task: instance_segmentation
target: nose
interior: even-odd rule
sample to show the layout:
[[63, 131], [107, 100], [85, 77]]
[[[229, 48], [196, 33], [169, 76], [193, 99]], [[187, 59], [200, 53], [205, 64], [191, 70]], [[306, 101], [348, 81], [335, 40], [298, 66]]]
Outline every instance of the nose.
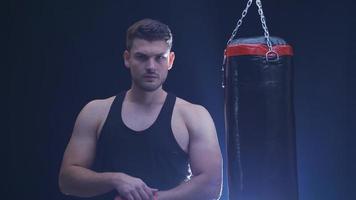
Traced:
[[146, 64], [146, 70], [150, 71], [154, 71], [156, 67], [156, 63], [154, 59], [152, 58], [148, 59], [148, 60]]

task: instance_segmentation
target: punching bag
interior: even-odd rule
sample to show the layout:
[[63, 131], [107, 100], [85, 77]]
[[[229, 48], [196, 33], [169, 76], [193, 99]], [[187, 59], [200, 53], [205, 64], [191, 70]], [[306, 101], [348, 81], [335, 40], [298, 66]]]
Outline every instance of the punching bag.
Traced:
[[227, 141], [229, 200], [298, 200], [298, 195], [296, 165], [295, 134], [292, 92], [292, 48], [281, 39], [271, 37], [273, 49], [278, 55], [278, 59], [274, 58], [269, 60], [266, 56], [268, 48], [264, 43], [264, 37], [233, 40], [226, 50], [227, 61], [225, 70], [226, 76], [225, 99], [225, 109]]
[[227, 158], [228, 194], [230, 200], [298, 200], [297, 170], [296, 155], [296, 142], [293, 103], [293, 68], [292, 64], [293, 49], [284, 40], [276, 37], [270, 37], [265, 23], [260, 0], [256, 0], [263, 27], [265, 31], [265, 37], [245, 38], [233, 39], [252, 1], [249, 0], [247, 6], [232, 35], [225, 50], [225, 57], [223, 66], [224, 78], [223, 85], [225, 89], [225, 117]]

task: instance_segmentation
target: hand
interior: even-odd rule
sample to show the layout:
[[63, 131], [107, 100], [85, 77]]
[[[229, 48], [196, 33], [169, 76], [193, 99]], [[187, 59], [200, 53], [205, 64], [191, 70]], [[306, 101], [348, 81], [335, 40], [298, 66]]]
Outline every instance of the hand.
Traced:
[[150, 200], [154, 199], [154, 193], [158, 191], [157, 189], [151, 188], [146, 185], [141, 179], [129, 176], [129, 175], [122, 173], [117, 173], [113, 178], [113, 183], [120, 197], [116, 197], [115, 200]]

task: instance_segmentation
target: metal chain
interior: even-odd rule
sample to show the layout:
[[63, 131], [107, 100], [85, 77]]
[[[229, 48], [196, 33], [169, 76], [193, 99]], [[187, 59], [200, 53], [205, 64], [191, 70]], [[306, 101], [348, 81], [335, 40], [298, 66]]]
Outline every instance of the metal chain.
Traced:
[[268, 48], [269, 48], [269, 51], [273, 51], [272, 48], [272, 44], [271, 44], [269, 32], [267, 27], [265, 17], [262, 9], [262, 5], [261, 0], [256, 0], [256, 4], [258, 7], [258, 12], [260, 16], [263, 29], [264, 29], [264, 35], [266, 39]]
[[[270, 40], [270, 37], [266, 22], [265, 17], [263, 12], [261, 0], [256, 0], [256, 4], [258, 7], [258, 12], [260, 16], [263, 29], [264, 29], [264, 35], [266, 39], [269, 50], [272, 51], [272, 44]], [[239, 28], [242, 24], [242, 21], [246, 15], [250, 6], [252, 5], [253, 0], [248, 0], [246, 7], [243, 11], [241, 16], [237, 23], [235, 28], [232, 33], [232, 34], [227, 43], [227, 45], [229, 45], [236, 35], [237, 32]]]
[[248, 10], [251, 5], [253, 1], [254, 0], [248, 0], [246, 7], [243, 11], [241, 17], [238, 21], [234, 30], [233, 31], [231, 36], [227, 43], [228, 46], [234, 38], [237, 32], [238, 28], [242, 25], [242, 21], [246, 15], [248, 11]]

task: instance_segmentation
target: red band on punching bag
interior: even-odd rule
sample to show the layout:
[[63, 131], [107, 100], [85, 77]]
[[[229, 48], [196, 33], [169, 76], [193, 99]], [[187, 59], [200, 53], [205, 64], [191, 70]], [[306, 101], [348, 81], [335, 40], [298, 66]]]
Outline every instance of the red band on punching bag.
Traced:
[[[229, 45], [227, 49], [226, 50], [226, 56], [230, 57], [231, 56], [253, 55], [255, 55], [264, 56], [269, 50], [267, 46], [263, 44], [237, 44], [235, 45]], [[291, 46], [289, 45], [276, 45], [272, 47], [273, 51], [277, 53], [280, 56], [292, 56], [293, 54], [293, 50]]]

